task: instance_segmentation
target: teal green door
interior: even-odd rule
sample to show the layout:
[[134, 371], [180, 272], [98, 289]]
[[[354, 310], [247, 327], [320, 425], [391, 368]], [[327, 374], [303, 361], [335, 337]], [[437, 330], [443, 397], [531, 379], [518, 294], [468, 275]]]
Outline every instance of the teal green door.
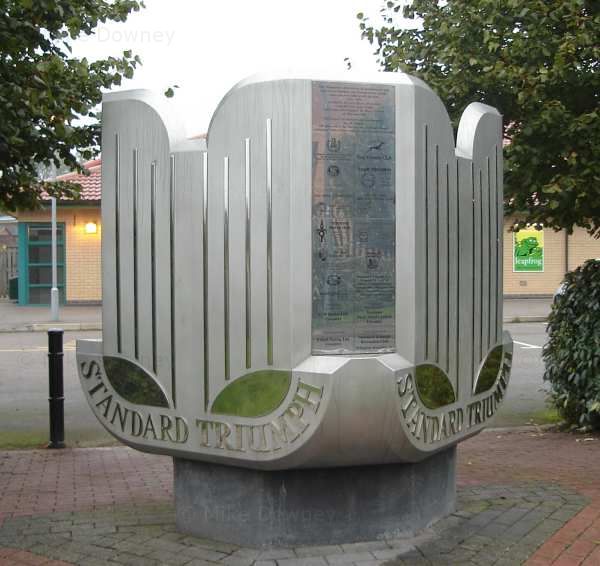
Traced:
[[[19, 305], [49, 305], [52, 279], [51, 223], [19, 223]], [[65, 229], [63, 223], [57, 223], [57, 273], [60, 302], [64, 304], [66, 295], [65, 278]]]

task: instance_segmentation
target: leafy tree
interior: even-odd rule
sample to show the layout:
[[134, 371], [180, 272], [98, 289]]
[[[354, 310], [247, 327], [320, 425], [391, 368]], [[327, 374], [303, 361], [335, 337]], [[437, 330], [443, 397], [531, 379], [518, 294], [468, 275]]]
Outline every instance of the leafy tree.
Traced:
[[[455, 125], [465, 107], [476, 100], [497, 107], [503, 114], [504, 135], [511, 142], [505, 149], [505, 189], [508, 212], [524, 213], [523, 221], [571, 231], [575, 225], [585, 227], [591, 234], [600, 235], [600, 1], [592, 0], [415, 0], [408, 7], [406, 1], [387, 1], [381, 10], [383, 17], [383, 25], [375, 26], [362, 14], [358, 14], [363, 37], [375, 44], [381, 65], [385, 71], [403, 71], [420, 77], [436, 91], [444, 102]], [[395, 23], [400, 13], [423, 24], [400, 27]]]
[[[82, 171], [75, 152], [83, 159], [90, 159], [98, 150], [100, 132], [95, 108], [101, 102], [102, 90], [120, 84], [123, 77], [131, 78], [140, 59], [127, 50], [122, 55], [92, 62], [72, 57], [71, 42], [80, 36], [91, 34], [100, 22], [112, 21], [123, 22], [131, 12], [142, 8], [144, 2], [133, 0], [0, 0], [0, 207], [10, 212], [20, 208], [35, 208], [43, 190], [59, 199], [76, 196], [79, 188], [73, 184], [38, 182], [39, 167], [64, 166]], [[82, 116], [88, 123], [77, 122]]]
[[600, 260], [589, 260], [574, 271], [567, 274], [560, 293], [556, 296], [548, 323], [548, 332], [549, 340], [542, 351], [546, 368], [544, 379], [551, 384], [550, 398], [567, 422], [581, 427], [600, 429]]

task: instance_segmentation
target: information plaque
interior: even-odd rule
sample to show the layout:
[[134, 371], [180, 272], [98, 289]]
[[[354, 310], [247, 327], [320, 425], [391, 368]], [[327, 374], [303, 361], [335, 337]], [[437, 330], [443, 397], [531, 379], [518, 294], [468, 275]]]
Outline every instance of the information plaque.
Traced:
[[395, 351], [395, 103], [393, 86], [365, 84], [314, 81], [312, 88], [312, 353], [317, 354], [380, 353]]

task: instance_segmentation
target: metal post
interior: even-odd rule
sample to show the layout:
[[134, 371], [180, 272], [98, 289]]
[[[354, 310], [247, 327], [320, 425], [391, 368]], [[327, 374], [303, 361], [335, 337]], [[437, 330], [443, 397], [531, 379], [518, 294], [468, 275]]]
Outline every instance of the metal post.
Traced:
[[52, 264], [52, 276], [51, 299], [51, 317], [52, 321], [59, 321], [59, 294], [57, 284], [57, 228], [56, 205], [56, 197], [51, 197], [51, 222], [52, 242], [51, 246]]
[[64, 448], [64, 399], [63, 376], [63, 329], [49, 329], [48, 334], [49, 383], [49, 408], [50, 442], [47, 448]]

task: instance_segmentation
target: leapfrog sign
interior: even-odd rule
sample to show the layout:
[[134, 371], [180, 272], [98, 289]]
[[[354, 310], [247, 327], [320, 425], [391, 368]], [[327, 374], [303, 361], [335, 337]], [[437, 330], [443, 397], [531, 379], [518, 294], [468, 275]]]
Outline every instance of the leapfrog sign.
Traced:
[[544, 272], [544, 234], [543, 229], [529, 228], [530, 227], [519, 230], [513, 234], [513, 272]]
[[505, 396], [511, 368], [512, 341], [502, 330], [502, 156], [501, 117], [495, 109], [481, 104], [470, 104], [461, 118], [456, 145], [448, 114], [437, 96], [422, 82], [407, 75], [379, 73], [367, 76], [254, 76], [234, 86], [214, 113], [206, 139], [185, 137], [184, 119], [164, 98], [142, 90], [105, 96], [102, 116], [103, 340], [77, 342], [79, 376], [90, 406], [102, 424], [120, 440], [139, 449], [189, 459], [266, 469], [416, 462], [480, 431], [491, 420]]

